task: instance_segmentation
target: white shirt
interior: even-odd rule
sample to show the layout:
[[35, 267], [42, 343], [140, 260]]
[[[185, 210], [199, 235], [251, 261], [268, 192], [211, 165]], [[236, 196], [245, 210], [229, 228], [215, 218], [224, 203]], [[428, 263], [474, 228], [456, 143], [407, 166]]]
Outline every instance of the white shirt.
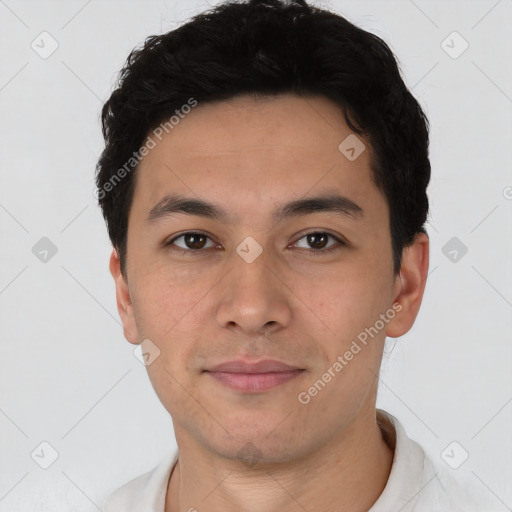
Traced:
[[[444, 469], [436, 468], [417, 443], [408, 437], [398, 420], [387, 412], [378, 409], [379, 413], [389, 419], [396, 433], [396, 444], [391, 471], [385, 488], [377, 500], [368, 512], [481, 512], [485, 509], [477, 507], [474, 501]], [[126, 483], [103, 501], [102, 508], [103, 512], [164, 512], [166, 492], [171, 472], [178, 459], [178, 452], [176, 451], [167, 457], [154, 469]]]

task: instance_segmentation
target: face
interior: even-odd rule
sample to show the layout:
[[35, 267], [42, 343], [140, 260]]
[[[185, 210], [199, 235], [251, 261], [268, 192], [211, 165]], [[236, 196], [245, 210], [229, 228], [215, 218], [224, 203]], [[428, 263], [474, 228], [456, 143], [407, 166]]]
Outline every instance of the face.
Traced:
[[[276, 462], [303, 456], [339, 436], [365, 411], [373, 408], [385, 335], [397, 337], [411, 328], [424, 290], [420, 282], [426, 271], [425, 248], [404, 253], [404, 274], [394, 276], [387, 201], [371, 179], [369, 145], [355, 159], [348, 159], [338, 147], [351, 133], [338, 106], [324, 98], [285, 95], [264, 100], [245, 96], [213, 104], [198, 105], [146, 155], [139, 166], [128, 228], [126, 277], [120, 274], [117, 253], [112, 253], [111, 269], [116, 281], [118, 305], [127, 338], [132, 344], [151, 339], [151, 351], [161, 352], [147, 368], [155, 392], [172, 417], [178, 443], [193, 442], [212, 453], [235, 459], [249, 446], [262, 458]], [[209, 203], [216, 208], [184, 208], [165, 199], [177, 197]], [[249, 366], [264, 360], [278, 361], [268, 366]], [[236, 361], [219, 371], [214, 371], [219, 364]], [[316, 203], [303, 201], [319, 197]]]

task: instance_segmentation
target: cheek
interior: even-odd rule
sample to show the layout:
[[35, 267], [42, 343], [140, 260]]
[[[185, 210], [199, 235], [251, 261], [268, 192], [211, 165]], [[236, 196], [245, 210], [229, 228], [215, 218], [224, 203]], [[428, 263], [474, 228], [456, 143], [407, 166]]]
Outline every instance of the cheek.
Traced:
[[175, 331], [179, 331], [178, 326], [190, 315], [194, 315], [196, 308], [209, 285], [206, 281], [200, 282], [194, 279], [187, 279], [184, 275], [179, 276], [164, 269], [153, 269], [150, 273], [138, 276], [134, 290], [131, 294], [134, 312], [139, 331], [146, 337], [157, 340], [172, 338]]
[[151, 272], [139, 276], [132, 299], [135, 318], [141, 339], [150, 339], [161, 351], [155, 367], [150, 364], [147, 368], [154, 385], [160, 382], [159, 386], [173, 386], [169, 372], [181, 381], [187, 377], [188, 369], [187, 364], [197, 347], [197, 342], [205, 339], [204, 329], [208, 313], [206, 309], [209, 303], [208, 291], [212, 289], [216, 281], [212, 276], [201, 278], [188, 276], [184, 273], [170, 272], [168, 268], [153, 268]]
[[372, 272], [352, 268], [350, 272], [341, 272], [337, 278], [325, 279], [312, 288], [308, 296], [308, 302], [314, 311], [329, 328], [327, 335], [317, 338], [317, 342], [321, 345], [326, 358], [322, 367], [318, 368], [318, 373], [312, 376], [308, 386], [319, 387], [315, 383], [325, 378], [328, 382], [312, 401], [312, 407], [317, 413], [310, 416], [321, 418], [330, 413], [326, 412], [332, 403], [343, 404], [347, 411], [354, 411], [375, 388], [381, 360], [386, 328], [375, 330], [375, 325], [381, 315], [389, 308], [388, 299], [391, 293], [385, 279], [380, 279]]
[[353, 266], [349, 269], [344, 269], [315, 281], [305, 280], [302, 287], [304, 296], [308, 299], [304, 301], [328, 329], [337, 345], [348, 342], [360, 332], [374, 323], [388, 307], [388, 303], [391, 292], [385, 281], [368, 267], [361, 269]]
[[188, 422], [193, 426], [197, 423], [205, 424], [204, 418], [202, 418], [203, 410], [195, 398], [198, 394], [195, 381], [187, 379], [187, 375], [180, 373], [181, 363], [180, 355], [169, 351], [164, 353], [150, 365], [146, 367], [150, 381], [154, 390], [160, 401], [173, 418], [179, 418]]

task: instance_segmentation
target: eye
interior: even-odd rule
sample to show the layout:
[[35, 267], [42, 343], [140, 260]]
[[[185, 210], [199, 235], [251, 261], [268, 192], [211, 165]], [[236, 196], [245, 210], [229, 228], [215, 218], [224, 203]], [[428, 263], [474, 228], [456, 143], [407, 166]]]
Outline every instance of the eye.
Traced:
[[[291, 246], [305, 249], [312, 254], [324, 254], [340, 248], [347, 244], [338, 237], [330, 233], [321, 231], [314, 231], [304, 235], [296, 242]], [[186, 232], [164, 243], [164, 247], [173, 246], [177, 249], [182, 249], [182, 253], [192, 254], [203, 251], [210, 248], [220, 247], [210, 237], [203, 233], [199, 232]], [[308, 246], [304, 247], [299, 245], [303, 239]], [[335, 240], [333, 244], [327, 245], [329, 239]], [[208, 241], [211, 241], [208, 247]]]
[[[216, 247], [216, 244], [206, 235], [202, 233], [198, 232], [186, 232], [164, 243], [165, 246], [171, 246], [173, 245], [184, 250], [181, 252], [189, 252], [200, 251], [206, 248]], [[184, 245], [180, 245], [175, 243], [182, 238]], [[205, 244], [207, 240], [210, 240], [211, 244], [209, 247]]]
[[[340, 245], [342, 246], [347, 245], [341, 239], [327, 232], [316, 231], [308, 233], [302, 237], [296, 242], [292, 246], [297, 246], [301, 240], [305, 240], [305, 244], [309, 244], [309, 247], [303, 247], [313, 254], [320, 254], [332, 251], [340, 247], [333, 247], [333, 245], [336, 246], [336, 242]], [[330, 245], [326, 245], [330, 237], [335, 243]]]

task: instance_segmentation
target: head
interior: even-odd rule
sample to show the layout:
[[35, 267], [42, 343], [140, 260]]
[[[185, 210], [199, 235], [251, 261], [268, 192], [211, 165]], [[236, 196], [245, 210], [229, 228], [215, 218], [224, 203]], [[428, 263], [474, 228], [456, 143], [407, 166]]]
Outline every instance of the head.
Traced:
[[[160, 354], [146, 369], [157, 394], [173, 418], [177, 437], [186, 436], [226, 457], [233, 457], [250, 441], [264, 458], [276, 461], [303, 455], [338, 435], [361, 415], [374, 413], [377, 379], [385, 336], [398, 337], [411, 329], [420, 306], [428, 267], [428, 240], [424, 227], [428, 211], [426, 190], [430, 175], [427, 118], [401, 79], [396, 59], [382, 39], [359, 28], [336, 14], [310, 6], [304, 1], [261, 0], [220, 5], [166, 34], [149, 37], [143, 47], [130, 53], [117, 87], [101, 111], [106, 145], [96, 168], [98, 196], [113, 246], [110, 267], [116, 283], [117, 303], [127, 340], [135, 345], [149, 338]], [[294, 379], [259, 393], [240, 393], [212, 379], [210, 371], [214, 365], [236, 359], [277, 359], [301, 370]]]

